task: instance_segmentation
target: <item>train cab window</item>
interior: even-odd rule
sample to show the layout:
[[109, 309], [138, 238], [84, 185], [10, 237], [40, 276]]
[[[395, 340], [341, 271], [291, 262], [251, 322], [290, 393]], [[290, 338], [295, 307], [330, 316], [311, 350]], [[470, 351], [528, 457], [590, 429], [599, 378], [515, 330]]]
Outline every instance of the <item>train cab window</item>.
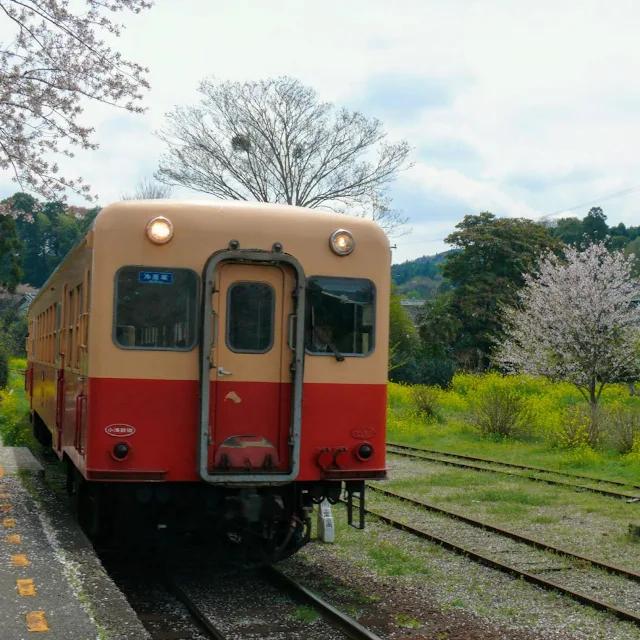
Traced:
[[181, 268], [149, 268], [134, 266], [125, 266], [116, 275], [114, 340], [120, 348], [130, 349], [173, 350], [187, 351], [193, 349], [196, 343], [198, 288], [198, 276], [193, 270]]
[[368, 279], [317, 276], [308, 278], [306, 298], [306, 329], [305, 342], [307, 351], [311, 354], [333, 355], [337, 358], [345, 356], [366, 356], [374, 350], [374, 329], [375, 285]]
[[227, 295], [227, 311], [226, 340], [228, 348], [232, 351], [244, 353], [266, 353], [273, 347], [274, 337], [275, 293], [271, 285], [261, 282], [235, 282], [229, 287]]

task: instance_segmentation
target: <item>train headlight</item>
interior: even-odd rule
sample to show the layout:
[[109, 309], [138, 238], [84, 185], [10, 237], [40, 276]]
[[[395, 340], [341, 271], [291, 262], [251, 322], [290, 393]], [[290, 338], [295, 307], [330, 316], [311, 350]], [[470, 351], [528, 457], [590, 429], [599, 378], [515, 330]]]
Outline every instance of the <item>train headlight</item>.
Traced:
[[355, 247], [355, 241], [352, 235], [349, 231], [342, 229], [338, 229], [330, 236], [330, 246], [333, 252], [340, 256], [345, 256], [351, 253]]
[[146, 229], [148, 238], [153, 242], [157, 244], [164, 244], [170, 241], [173, 236], [173, 225], [170, 220], [162, 216], [158, 216], [150, 220]]

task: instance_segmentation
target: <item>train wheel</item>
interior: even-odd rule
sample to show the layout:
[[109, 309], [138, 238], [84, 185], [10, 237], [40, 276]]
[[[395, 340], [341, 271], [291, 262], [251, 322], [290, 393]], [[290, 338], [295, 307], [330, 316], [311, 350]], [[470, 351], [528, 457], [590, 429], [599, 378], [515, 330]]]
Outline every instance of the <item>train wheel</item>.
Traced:
[[37, 442], [46, 447], [50, 447], [52, 443], [52, 435], [44, 422], [37, 413], [33, 413], [33, 433], [35, 438]]
[[74, 467], [72, 471], [73, 475], [72, 488], [72, 492], [74, 511], [80, 524], [89, 537], [96, 540], [101, 539], [106, 535], [102, 487], [86, 481], [79, 471]]

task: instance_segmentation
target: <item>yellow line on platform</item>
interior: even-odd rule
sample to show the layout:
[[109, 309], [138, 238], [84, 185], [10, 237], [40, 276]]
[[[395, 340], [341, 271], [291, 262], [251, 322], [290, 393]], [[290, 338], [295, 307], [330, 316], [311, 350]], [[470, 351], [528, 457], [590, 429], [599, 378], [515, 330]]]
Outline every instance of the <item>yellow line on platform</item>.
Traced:
[[2, 521], [2, 526], [5, 528], [12, 528], [16, 526], [16, 522], [14, 518], [4, 518]]
[[26, 614], [26, 621], [29, 632], [45, 632], [49, 631], [49, 627], [45, 616], [45, 612], [41, 611], [33, 611]]
[[18, 567], [22, 567], [29, 566], [30, 563], [26, 555], [22, 554], [18, 554], [16, 555], [12, 555], [12, 562], [14, 566]]
[[20, 596], [35, 596], [37, 592], [34, 584], [32, 579], [18, 579], [16, 581], [18, 592]]
[[16, 534], [11, 534], [7, 535], [7, 543], [10, 544], [21, 544], [21, 539], [20, 535]]

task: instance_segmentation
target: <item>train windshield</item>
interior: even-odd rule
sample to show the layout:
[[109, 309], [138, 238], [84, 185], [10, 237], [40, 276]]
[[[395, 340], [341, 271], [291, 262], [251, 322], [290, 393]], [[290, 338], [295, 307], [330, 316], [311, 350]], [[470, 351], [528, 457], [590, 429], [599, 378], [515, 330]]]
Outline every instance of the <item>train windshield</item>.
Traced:
[[122, 348], [137, 349], [172, 350], [191, 350], [196, 344], [198, 282], [198, 275], [190, 269], [170, 268], [157, 269], [133, 266], [120, 268], [116, 276], [115, 317], [114, 337], [116, 344]]
[[361, 356], [370, 354], [374, 347], [374, 321], [375, 287], [371, 280], [364, 279], [316, 276], [308, 278], [306, 306], [306, 348], [310, 354], [334, 355], [338, 360], [345, 356]]

